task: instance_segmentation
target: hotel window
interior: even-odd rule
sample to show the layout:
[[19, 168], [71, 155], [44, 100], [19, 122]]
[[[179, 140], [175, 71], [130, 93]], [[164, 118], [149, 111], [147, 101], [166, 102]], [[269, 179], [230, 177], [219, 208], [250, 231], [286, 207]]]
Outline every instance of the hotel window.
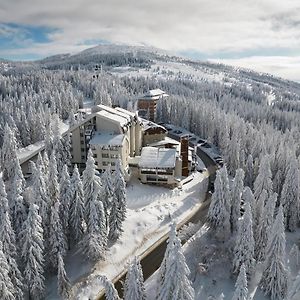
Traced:
[[84, 143], [84, 141], [79, 142], [83, 145]]
[[119, 158], [119, 154], [111, 154], [111, 158], [114, 159], [115, 159]]
[[93, 154], [93, 158], [97, 158], [97, 154]]
[[102, 153], [102, 158], [109, 158], [109, 154], [107, 153]]
[[103, 166], [108, 166], [109, 164], [109, 162], [104, 161], [102, 162]]

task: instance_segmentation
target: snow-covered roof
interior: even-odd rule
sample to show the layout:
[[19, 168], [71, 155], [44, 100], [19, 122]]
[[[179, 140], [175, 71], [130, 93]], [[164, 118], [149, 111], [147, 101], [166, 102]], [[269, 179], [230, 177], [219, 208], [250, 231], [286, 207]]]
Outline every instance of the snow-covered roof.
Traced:
[[114, 114], [122, 117], [126, 119], [127, 119], [128, 123], [131, 119], [130, 116], [126, 113], [118, 110], [114, 108], [100, 104], [101, 105], [97, 105], [97, 106], [100, 110], [104, 110], [112, 114]]
[[167, 132], [167, 130], [165, 129], [166, 128], [158, 124], [148, 120], [141, 118], [140, 118], [143, 124], [144, 131], [145, 131], [151, 128], [160, 128]]
[[96, 118], [97, 116], [102, 117], [111, 120], [116, 123], [120, 123], [118, 124], [122, 127], [127, 125], [128, 124], [128, 120], [125, 118], [119, 115], [114, 114], [109, 112], [105, 110], [102, 110], [96, 113]]
[[150, 144], [149, 146], [154, 146], [152, 147], [165, 145], [167, 144], [180, 145], [180, 142], [177, 141], [169, 137], [165, 137], [164, 139]]
[[152, 89], [154, 90], [150, 90], [142, 97], [140, 98], [145, 100], [149, 99], [153, 100], [154, 99], [158, 99], [164, 97], [168, 97], [169, 95], [165, 93], [165, 92], [160, 89]]
[[158, 96], [161, 95], [166, 94], [163, 90], [159, 89], [152, 89], [154, 90], [149, 90], [148, 93], [145, 94], [145, 96], [150, 96], [150, 97], [154, 96]]
[[157, 148], [153, 147], [144, 147], [141, 153], [141, 157], [139, 163], [139, 167], [142, 168], [147, 168], [152, 169], [159, 168], [157, 169], [173, 168], [175, 167], [176, 159], [176, 150], [174, 149]]
[[120, 146], [123, 144], [123, 140], [125, 137], [125, 135], [123, 134], [104, 133], [103, 133], [97, 132], [95, 134], [89, 142], [90, 145], [97, 145], [104, 146], [102, 145], [116, 146]]

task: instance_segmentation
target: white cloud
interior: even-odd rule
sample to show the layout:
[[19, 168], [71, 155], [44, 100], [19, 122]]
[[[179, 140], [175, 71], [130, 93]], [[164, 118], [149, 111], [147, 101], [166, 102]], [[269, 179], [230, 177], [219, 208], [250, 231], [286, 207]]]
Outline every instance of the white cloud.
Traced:
[[[293, 0], [208, 0], [144, 0], [140, 1], [132, 0], [46, 0], [0, 0], [0, 20], [4, 23], [15, 23], [56, 28], [59, 30], [49, 35], [51, 42], [46, 44], [33, 44], [30, 48], [22, 49], [22, 53], [26, 52], [47, 55], [63, 52], [79, 51], [84, 47], [84, 41], [100, 39], [112, 42], [140, 45], [148, 45], [173, 51], [179, 51], [196, 50], [209, 56], [224, 53], [236, 53], [260, 49], [271, 48], [299, 51], [300, 27], [300, 2]], [[5, 52], [1, 50], [0, 56]], [[13, 52], [18, 51], [11, 48]]]
[[255, 70], [261, 72], [270, 73], [280, 77], [300, 82], [300, 56], [295, 57], [277, 56], [255, 56], [251, 57], [247, 57], [238, 59], [213, 59], [210, 61], [222, 63], [238, 67], [242, 67]]

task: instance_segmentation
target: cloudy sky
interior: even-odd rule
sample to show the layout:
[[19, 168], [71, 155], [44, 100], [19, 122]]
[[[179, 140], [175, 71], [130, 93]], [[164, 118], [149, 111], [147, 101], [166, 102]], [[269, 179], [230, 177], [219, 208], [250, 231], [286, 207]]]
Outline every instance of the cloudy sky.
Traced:
[[300, 81], [300, 0], [161, 0], [46, 0], [0, 0], [0, 57], [17, 60], [30, 60], [60, 53], [74, 53], [100, 43], [118, 43], [153, 46], [198, 59], [210, 59], [270, 73], [294, 80]]

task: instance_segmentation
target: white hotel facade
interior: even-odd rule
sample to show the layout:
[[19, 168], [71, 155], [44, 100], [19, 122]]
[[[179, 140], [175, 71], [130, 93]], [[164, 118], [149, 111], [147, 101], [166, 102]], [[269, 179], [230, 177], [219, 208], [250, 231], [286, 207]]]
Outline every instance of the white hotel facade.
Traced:
[[[77, 164], [80, 170], [84, 170], [88, 152], [91, 148], [95, 160], [96, 168], [102, 173], [108, 166], [114, 171], [116, 162], [119, 158], [127, 181], [132, 176], [138, 176], [142, 183], [163, 184], [176, 187], [182, 178], [182, 162], [192, 156], [183, 157], [182, 154], [189, 151], [182, 151], [181, 147], [182, 143], [171, 139], [167, 137], [167, 131], [164, 127], [157, 124], [141, 118], [137, 114], [118, 107], [113, 108], [102, 105], [98, 105], [92, 108], [91, 113], [86, 115], [84, 120], [74, 126], [70, 129], [72, 146], [71, 151], [73, 164]], [[190, 160], [189, 164], [191, 172], [196, 162]]]

